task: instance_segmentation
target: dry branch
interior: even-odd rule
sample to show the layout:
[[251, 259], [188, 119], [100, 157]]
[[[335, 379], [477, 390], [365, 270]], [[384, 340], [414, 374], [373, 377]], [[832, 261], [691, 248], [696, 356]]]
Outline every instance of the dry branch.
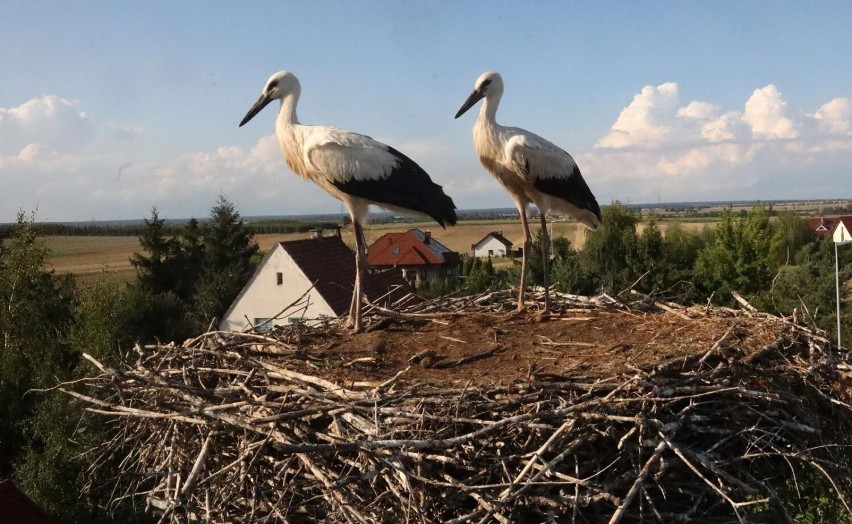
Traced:
[[[139, 357], [114, 369], [87, 355], [97, 376], [62, 386], [95, 416], [108, 417], [113, 433], [92, 456], [92, 470], [113, 471], [117, 488], [113, 505], [135, 497], [165, 522], [547, 522], [721, 522], [790, 519], [781, 499], [796, 492], [790, 480], [810, 476], [822, 478], [844, 504], [852, 491], [852, 471], [845, 459], [852, 410], [847, 382], [852, 369], [831, 342], [791, 323], [762, 313], [695, 308], [657, 303], [672, 319], [719, 315], [732, 318], [730, 329], [710, 346], [645, 369], [633, 368], [607, 377], [591, 377], [575, 372], [536, 374], [510, 384], [443, 386], [407, 381], [409, 367], [384, 380], [344, 383], [312, 355], [308, 339], [285, 330], [267, 335], [214, 332], [188, 341], [183, 345], [151, 345], [136, 349]], [[503, 312], [512, 310], [512, 292], [492, 292], [474, 297], [454, 297], [419, 303], [393, 315], [396, 322], [417, 321], [474, 311]], [[589, 313], [598, 310], [632, 312], [610, 297], [584, 297], [555, 293], [556, 307]], [[743, 315], [778, 338], [760, 350], [748, 352], [740, 346], [740, 331], [748, 328]], [[496, 342], [484, 351], [437, 363], [446, 368], [498, 356], [504, 347]], [[576, 344], [540, 337], [535, 342], [542, 351]], [[373, 305], [374, 323], [391, 311]], [[348, 362], [376, 363], [376, 356]], [[415, 364], [430, 353], [423, 352], [411, 361]]]

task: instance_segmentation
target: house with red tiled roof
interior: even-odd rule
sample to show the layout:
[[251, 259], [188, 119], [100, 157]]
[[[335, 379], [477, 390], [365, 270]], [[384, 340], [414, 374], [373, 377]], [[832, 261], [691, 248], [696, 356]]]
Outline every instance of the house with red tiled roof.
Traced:
[[[279, 242], [266, 255], [254, 274], [222, 318], [218, 328], [227, 331], [243, 331], [251, 329], [262, 331], [290, 324], [318, 324], [348, 313], [354, 287], [355, 265], [354, 252], [343, 242], [338, 228], [335, 233], [327, 236], [317, 231], [313, 238]], [[387, 306], [410, 293], [411, 289], [399, 270], [369, 271], [365, 276], [364, 291], [371, 301]]]
[[476, 243], [471, 246], [474, 257], [504, 257], [511, 254], [513, 243], [503, 236], [502, 231], [492, 231]]
[[51, 522], [43, 510], [28, 497], [16, 487], [10, 479], [0, 481], [0, 523], [9, 523], [48, 524]]
[[432, 236], [430, 231], [422, 231], [418, 229], [412, 229], [402, 233], [396, 232], [383, 235], [368, 247], [367, 259], [368, 265], [372, 268], [382, 269], [397, 268], [401, 270], [404, 278], [411, 283], [434, 282], [446, 279], [454, 283], [458, 280], [460, 255], [447, 247]]
[[840, 216], [838, 217], [822, 217], [808, 218], [806, 221], [810, 230], [816, 235], [821, 238], [832, 238], [835, 243], [852, 239], [849, 232], [852, 231], [852, 216]]

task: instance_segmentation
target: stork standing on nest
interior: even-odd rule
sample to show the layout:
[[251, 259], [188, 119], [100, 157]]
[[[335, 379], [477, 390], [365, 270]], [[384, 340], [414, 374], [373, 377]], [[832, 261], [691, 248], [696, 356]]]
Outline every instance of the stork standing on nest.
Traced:
[[548, 275], [549, 245], [546, 224], [546, 212], [553, 210], [566, 213], [591, 229], [595, 229], [601, 225], [600, 208], [593, 194], [584, 180], [574, 159], [565, 151], [543, 138], [521, 128], [500, 126], [496, 121], [496, 112], [504, 90], [502, 76], [495, 72], [485, 72], [476, 80], [474, 89], [455, 116], [459, 117], [480, 100], [484, 99], [478, 118], [473, 128], [473, 138], [475, 149], [483, 166], [505, 187], [518, 208], [524, 232], [524, 240], [518, 311], [525, 310], [524, 300], [528, 253], [531, 243], [527, 214], [529, 204], [535, 204], [539, 211], [542, 231], [541, 247], [544, 271], [545, 313], [549, 312], [550, 304]]
[[357, 332], [362, 330], [361, 303], [366, 263], [366, 246], [363, 230], [370, 204], [405, 213], [427, 215], [443, 226], [456, 224], [455, 204], [419, 165], [395, 149], [364, 135], [331, 127], [303, 125], [297, 120], [296, 109], [301, 90], [299, 80], [290, 72], [282, 71], [272, 75], [265, 85], [259, 98], [240, 122], [240, 127], [244, 125], [273, 100], [280, 100], [280, 108], [276, 122], [276, 135], [286, 163], [296, 174], [315, 183], [345, 205], [352, 219], [356, 243], [356, 265], [355, 286], [349, 316], [349, 325]]

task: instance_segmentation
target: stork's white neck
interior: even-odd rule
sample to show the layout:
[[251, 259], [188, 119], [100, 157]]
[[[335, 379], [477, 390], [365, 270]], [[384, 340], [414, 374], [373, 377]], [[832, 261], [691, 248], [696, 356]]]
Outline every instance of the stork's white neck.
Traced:
[[496, 114], [501, 98], [500, 94], [492, 94], [485, 97], [481, 106], [478, 119], [481, 121], [486, 121], [492, 124], [496, 124]]
[[299, 124], [296, 112], [296, 108], [299, 97], [298, 93], [291, 93], [281, 99], [281, 105], [277, 119], [276, 126], [287, 126], [287, 127]]

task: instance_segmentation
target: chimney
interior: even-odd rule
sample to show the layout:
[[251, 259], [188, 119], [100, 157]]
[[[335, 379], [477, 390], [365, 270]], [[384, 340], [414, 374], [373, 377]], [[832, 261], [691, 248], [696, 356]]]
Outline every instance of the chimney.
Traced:
[[424, 243], [429, 244], [431, 239], [431, 232], [430, 230], [426, 230], [425, 232], [424, 230], [424, 237], [425, 235]]

